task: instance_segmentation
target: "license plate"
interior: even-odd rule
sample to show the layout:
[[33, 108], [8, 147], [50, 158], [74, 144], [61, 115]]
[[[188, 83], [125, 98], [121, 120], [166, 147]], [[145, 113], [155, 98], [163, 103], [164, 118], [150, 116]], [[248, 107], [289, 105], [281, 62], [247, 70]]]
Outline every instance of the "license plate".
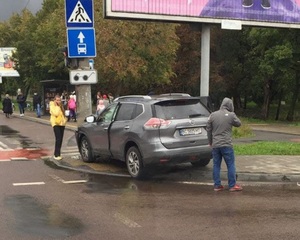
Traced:
[[181, 136], [192, 135], [197, 135], [202, 133], [202, 132], [201, 128], [187, 128], [185, 129], [180, 129], [179, 132]]

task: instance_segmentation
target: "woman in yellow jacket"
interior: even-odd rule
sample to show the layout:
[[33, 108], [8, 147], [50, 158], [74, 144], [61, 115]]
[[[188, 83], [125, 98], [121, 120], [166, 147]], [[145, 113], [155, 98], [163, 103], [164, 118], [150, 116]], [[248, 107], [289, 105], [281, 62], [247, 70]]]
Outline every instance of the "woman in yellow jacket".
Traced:
[[50, 102], [50, 122], [52, 127], [53, 127], [55, 138], [55, 142], [54, 159], [56, 160], [60, 160], [62, 159], [61, 154], [61, 150], [63, 139], [66, 122], [65, 112], [64, 109], [63, 105], [61, 101], [61, 97], [58, 95], [56, 95], [53, 101]]

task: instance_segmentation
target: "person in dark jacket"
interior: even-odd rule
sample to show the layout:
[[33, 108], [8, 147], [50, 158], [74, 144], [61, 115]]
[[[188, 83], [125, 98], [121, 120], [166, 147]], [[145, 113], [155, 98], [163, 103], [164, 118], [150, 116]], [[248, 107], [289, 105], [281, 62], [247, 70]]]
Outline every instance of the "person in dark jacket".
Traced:
[[223, 190], [224, 188], [221, 184], [220, 174], [222, 159], [224, 158], [227, 167], [228, 173], [228, 179], [229, 191], [233, 192], [236, 191], [241, 191], [242, 187], [236, 184], [236, 177], [235, 158], [232, 141], [232, 126], [237, 127], [241, 126], [241, 122], [234, 112], [234, 108], [232, 100], [228, 98], [224, 98], [222, 102], [221, 106], [219, 110], [212, 113], [209, 117], [207, 124], [207, 130], [209, 143], [212, 147], [213, 163], [213, 168], [214, 190], [217, 191]]
[[20, 116], [24, 116], [26, 104], [26, 99], [22, 92], [20, 92], [22, 91], [18, 92], [17, 99], [16, 99], [18, 103], [20, 114]]
[[3, 103], [3, 112], [4, 112], [6, 117], [9, 118], [10, 116], [13, 112], [13, 108], [11, 99], [9, 98], [9, 94], [6, 94], [5, 98], [4, 99], [2, 105]]
[[34, 93], [33, 100], [33, 108], [35, 109], [37, 117], [40, 118], [41, 116], [41, 99], [40, 95], [39, 95], [36, 93]]

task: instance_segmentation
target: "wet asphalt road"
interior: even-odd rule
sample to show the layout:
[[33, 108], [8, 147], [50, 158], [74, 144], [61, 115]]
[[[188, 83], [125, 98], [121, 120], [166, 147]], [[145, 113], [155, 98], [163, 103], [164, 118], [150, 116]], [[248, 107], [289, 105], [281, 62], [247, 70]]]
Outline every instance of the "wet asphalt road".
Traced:
[[1, 213], [0, 228], [2, 239], [18, 239], [22, 240], [49, 239], [154, 239], [262, 239], [298, 239], [300, 232], [299, 225], [300, 221], [299, 194], [300, 188], [295, 184], [286, 183], [282, 184], [257, 184], [253, 183], [244, 185], [244, 192], [230, 193], [227, 189], [217, 193], [212, 190], [212, 186], [170, 182], [161, 180], [136, 181], [128, 178], [101, 176], [57, 169], [51, 162], [35, 161], [15, 161], [13, 162], [1, 162], [0, 175], [0, 209]]
[[[249, 182], [243, 183], [244, 191], [236, 193], [230, 193], [227, 189], [217, 193], [213, 191], [211, 184], [199, 182], [195, 183], [172, 181], [164, 176], [152, 178], [145, 181], [136, 181], [130, 178], [122, 177], [110, 177], [60, 169], [50, 161], [36, 160], [29, 161], [0, 161], [0, 209], [1, 213], [0, 228], [2, 239], [20, 239], [24, 240], [47, 239], [154, 239], [251, 239], [299, 239], [300, 231], [299, 225], [300, 221], [299, 194], [300, 188], [297, 184], [289, 182], [274, 183], [270, 182], [261, 183]], [[0, 114], [2, 130], [0, 136], [0, 141], [6, 141], [10, 147], [39, 147], [48, 149], [52, 152], [54, 139], [51, 127], [22, 119], [11, 119], [5, 123]], [[68, 148], [74, 145], [73, 131], [66, 131], [64, 147]], [[3, 126], [9, 126], [12, 138], [7, 138], [7, 132]], [[169, 175], [182, 174], [182, 169], [178, 168]]]

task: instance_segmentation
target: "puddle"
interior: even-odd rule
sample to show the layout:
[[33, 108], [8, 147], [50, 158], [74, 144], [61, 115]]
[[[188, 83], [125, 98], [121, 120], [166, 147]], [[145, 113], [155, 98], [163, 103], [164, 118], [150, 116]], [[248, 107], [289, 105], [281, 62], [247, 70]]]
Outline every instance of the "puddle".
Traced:
[[26, 148], [31, 147], [34, 143], [27, 137], [20, 135], [19, 132], [13, 129], [6, 125], [0, 125], [0, 137], [2, 137], [10, 143], [10, 144], [15, 145], [15, 148]]
[[83, 230], [83, 226], [80, 220], [69, 215], [65, 213], [55, 205], [46, 205], [40, 202], [35, 198], [25, 194], [23, 195], [16, 195], [10, 196], [5, 198], [4, 202], [6, 207], [12, 212], [14, 217], [14, 221], [10, 225], [12, 231], [16, 231], [21, 234], [26, 234], [44, 237], [50, 237], [55, 238], [72, 236], [77, 234]]
[[7, 136], [11, 135], [15, 135], [19, 133], [19, 132], [13, 129], [12, 129], [9, 127], [5, 125], [0, 125], [0, 135]]

